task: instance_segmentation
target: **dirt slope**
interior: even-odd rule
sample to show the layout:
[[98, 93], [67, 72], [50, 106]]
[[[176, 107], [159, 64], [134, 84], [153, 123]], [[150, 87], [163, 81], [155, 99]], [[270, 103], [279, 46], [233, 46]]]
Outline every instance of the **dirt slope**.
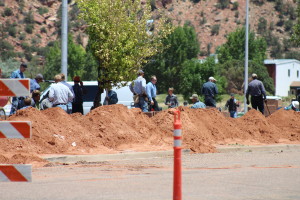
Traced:
[[[0, 163], [24, 163], [41, 162], [39, 156], [43, 154], [89, 154], [112, 153], [123, 151], [142, 151], [171, 150], [173, 145], [173, 122], [174, 118], [172, 109], [163, 111], [151, 118], [145, 115], [138, 109], [128, 109], [121, 105], [115, 105], [100, 107], [92, 111], [87, 115], [75, 114], [69, 115], [59, 108], [53, 108], [43, 111], [39, 111], [32, 108], [21, 110], [15, 115], [11, 116], [8, 120], [13, 121], [32, 121], [32, 139], [0, 139]], [[300, 143], [300, 132], [297, 128], [300, 127], [300, 114], [292, 111], [279, 110], [267, 118], [262, 115], [258, 111], [252, 110], [242, 117], [237, 119], [227, 118], [216, 109], [198, 109], [182, 108], [181, 114], [183, 137], [183, 148], [188, 149], [198, 153], [215, 152], [215, 146], [222, 144], [263, 144], [286, 143]]]

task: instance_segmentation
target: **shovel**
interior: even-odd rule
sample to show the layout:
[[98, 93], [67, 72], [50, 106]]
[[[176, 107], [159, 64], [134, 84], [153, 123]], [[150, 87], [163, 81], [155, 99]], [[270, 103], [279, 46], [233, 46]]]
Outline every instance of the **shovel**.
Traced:
[[267, 100], [264, 101], [264, 102], [270, 116], [270, 112], [267, 104]]

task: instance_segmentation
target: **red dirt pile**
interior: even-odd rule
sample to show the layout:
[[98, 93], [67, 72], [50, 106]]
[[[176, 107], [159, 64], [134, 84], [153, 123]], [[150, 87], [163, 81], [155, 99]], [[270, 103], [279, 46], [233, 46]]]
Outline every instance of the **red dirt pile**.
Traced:
[[[128, 109], [121, 105], [114, 105], [110, 106], [103, 106], [93, 110], [85, 116], [78, 114], [69, 115], [59, 108], [53, 108], [43, 111], [39, 111], [33, 108], [21, 110], [9, 118], [10, 121], [32, 121], [32, 139], [0, 139], [0, 163], [31, 163], [40, 161], [39, 155], [44, 154], [86, 154], [113, 153], [130, 150], [139, 151], [150, 151], [172, 149], [173, 143], [173, 125], [174, 117], [172, 109], [163, 111], [150, 118], [144, 114], [138, 109]], [[181, 114], [183, 137], [183, 148], [191, 150], [198, 153], [215, 152], [215, 146], [222, 144], [262, 144], [285, 143], [300, 143], [300, 114], [292, 111], [279, 110], [267, 118], [262, 115], [258, 111], [252, 110], [242, 117], [237, 119], [227, 118], [222, 113], [215, 109], [192, 109], [181, 106]]]

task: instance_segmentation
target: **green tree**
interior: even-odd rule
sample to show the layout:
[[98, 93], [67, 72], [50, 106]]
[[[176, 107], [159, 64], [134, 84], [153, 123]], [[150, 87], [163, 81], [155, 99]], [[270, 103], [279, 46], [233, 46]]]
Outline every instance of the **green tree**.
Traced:
[[[225, 89], [227, 93], [232, 93], [243, 94], [244, 92], [244, 60], [230, 60], [220, 65], [218, 71], [220, 76], [225, 77], [226, 77], [226, 85]], [[258, 74], [259, 80], [261, 80], [264, 84], [266, 91], [270, 94], [274, 94], [274, 84], [272, 79], [269, 75], [266, 67], [262, 64], [258, 64], [257, 62], [249, 61], [249, 65], [248, 72], [250, 74], [254, 73]], [[249, 77], [249, 82], [251, 81]]]
[[[94, 61], [90, 54], [87, 54], [84, 48], [81, 45], [75, 44], [73, 38], [70, 34], [68, 37], [68, 79], [71, 80], [76, 75], [82, 76], [82, 80], [96, 80], [97, 70], [93, 70], [93, 65]], [[47, 50], [45, 64], [45, 79], [53, 79], [53, 77], [61, 71], [61, 48], [60, 41], [57, 41], [47, 47]]]
[[300, 44], [300, 0], [298, 0], [297, 15], [298, 19], [297, 17], [297, 22], [294, 26], [293, 28], [293, 32], [294, 32], [292, 36], [292, 39], [297, 46], [299, 46]]
[[170, 23], [166, 23], [166, 18], [162, 17], [155, 24], [155, 31], [150, 32], [146, 29], [147, 25], [147, 21], [151, 19], [151, 6], [149, 0], [142, 5], [140, 1], [124, 0], [104, 0], [100, 1], [96, 0], [77, 0], [78, 6], [81, 12], [80, 16], [87, 24], [87, 31], [91, 45], [92, 52], [99, 62], [98, 71], [98, 80], [99, 90], [93, 103], [96, 108], [101, 100], [101, 94], [104, 88], [109, 88], [113, 85], [116, 86], [121, 83], [125, 85], [128, 81], [132, 81], [136, 76], [137, 71], [148, 61], [147, 59], [162, 50], [162, 39], [171, 33]]
[[[232, 32], [227, 36], [227, 40], [225, 44], [221, 45], [219, 49], [217, 51], [219, 60], [221, 64], [226, 62], [230, 60], [243, 60], [245, 56], [245, 28], [238, 28], [236, 31]], [[249, 36], [249, 60], [251, 60], [262, 63], [266, 56], [266, 41], [262, 38], [256, 38], [254, 33], [250, 31]]]
[[148, 78], [152, 75], [156, 75], [158, 80], [158, 84], [157, 85], [158, 91], [167, 91], [168, 87], [173, 87], [177, 92], [179, 91], [181, 82], [180, 75], [184, 69], [183, 64], [185, 61], [190, 60], [197, 57], [199, 53], [199, 44], [196, 33], [193, 27], [187, 26], [175, 28], [174, 32], [167, 37], [164, 41], [164, 46], [167, 47], [162, 53], [155, 56], [150, 59], [151, 61], [145, 66], [145, 70], [146, 78]]

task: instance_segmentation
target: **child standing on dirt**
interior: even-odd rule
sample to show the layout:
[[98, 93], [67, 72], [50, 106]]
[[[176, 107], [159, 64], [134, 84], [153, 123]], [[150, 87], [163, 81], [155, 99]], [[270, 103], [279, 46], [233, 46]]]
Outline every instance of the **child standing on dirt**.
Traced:
[[237, 118], [237, 107], [239, 107], [239, 103], [237, 99], [234, 98], [234, 94], [232, 92], [230, 96], [232, 97], [226, 102], [226, 103], [225, 107], [229, 109], [230, 115], [230, 117], [235, 118]]

